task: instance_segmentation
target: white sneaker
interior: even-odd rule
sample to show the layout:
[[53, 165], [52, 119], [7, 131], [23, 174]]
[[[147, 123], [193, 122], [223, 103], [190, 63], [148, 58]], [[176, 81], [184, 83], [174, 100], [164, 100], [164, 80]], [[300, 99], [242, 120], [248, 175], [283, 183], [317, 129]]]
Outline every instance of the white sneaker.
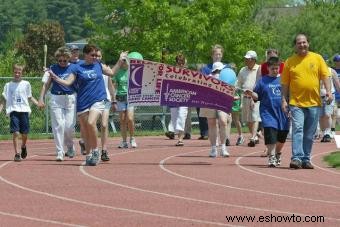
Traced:
[[276, 167], [277, 165], [277, 161], [275, 156], [273, 155], [271, 156], [269, 156], [268, 163], [268, 167]]
[[133, 148], [137, 148], [137, 144], [134, 137], [133, 136], [130, 140], [130, 146]]
[[56, 161], [60, 162], [64, 160], [64, 156], [63, 152], [58, 152], [56, 159]]
[[335, 131], [331, 131], [330, 136], [333, 140], [334, 139], [334, 135], [336, 135]]
[[209, 157], [213, 157], [213, 158], [217, 157], [217, 151], [216, 147], [212, 147], [211, 151], [209, 155]]
[[225, 157], [229, 157], [230, 155], [228, 151], [227, 150], [226, 146], [223, 144], [222, 143], [221, 148], [220, 156]]
[[118, 147], [119, 148], [128, 148], [128, 143], [125, 141], [121, 141]]

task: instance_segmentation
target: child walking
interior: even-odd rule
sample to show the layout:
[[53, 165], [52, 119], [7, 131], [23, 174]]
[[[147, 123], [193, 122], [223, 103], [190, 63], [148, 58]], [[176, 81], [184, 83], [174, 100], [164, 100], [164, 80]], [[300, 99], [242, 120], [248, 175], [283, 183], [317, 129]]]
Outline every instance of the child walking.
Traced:
[[268, 65], [269, 75], [262, 75], [261, 79], [257, 82], [253, 92], [249, 90], [246, 90], [245, 93], [250, 96], [250, 94], [255, 101], [260, 101], [260, 114], [262, 121], [264, 129], [264, 136], [265, 144], [268, 150], [269, 157], [268, 164], [269, 167], [275, 167], [281, 164], [281, 151], [283, 147], [287, 137], [289, 130], [289, 120], [287, 115], [282, 111], [281, 106], [281, 89], [279, 69], [280, 67], [280, 62], [278, 57], [270, 57], [268, 61]]
[[[10, 116], [10, 131], [13, 135], [13, 142], [15, 154], [14, 161], [18, 162], [27, 157], [27, 147], [26, 149], [27, 136], [29, 132], [29, 114], [31, 113], [31, 109], [28, 100], [32, 101], [36, 105], [38, 106], [38, 102], [33, 96], [32, 98], [31, 86], [28, 81], [22, 80], [22, 76], [24, 68], [24, 65], [15, 64], [13, 67], [13, 80], [5, 84], [1, 102], [0, 107], [0, 111], [2, 110], [4, 101], [6, 102], [6, 114]], [[18, 142], [19, 132], [22, 138], [21, 151], [21, 155], [18, 151]]]

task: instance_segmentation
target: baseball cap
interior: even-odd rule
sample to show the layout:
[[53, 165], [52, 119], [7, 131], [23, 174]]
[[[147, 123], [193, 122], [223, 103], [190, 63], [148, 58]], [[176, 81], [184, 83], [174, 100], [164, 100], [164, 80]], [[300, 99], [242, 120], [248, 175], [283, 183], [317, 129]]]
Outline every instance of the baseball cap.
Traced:
[[129, 59], [130, 58], [137, 59], [139, 60], [143, 60], [143, 56], [138, 52], [131, 52], [127, 55]]
[[248, 51], [244, 57], [248, 59], [257, 59], [257, 53], [255, 51], [251, 50], [249, 51]]
[[336, 54], [333, 59], [334, 62], [339, 62], [340, 60], [340, 54]]
[[224, 64], [221, 62], [215, 62], [214, 64], [213, 62], [212, 71], [213, 72], [215, 72], [217, 70], [222, 70], [224, 68]]
[[79, 47], [78, 46], [73, 44], [73, 45], [70, 46], [70, 50], [72, 51], [75, 50], [79, 50]]

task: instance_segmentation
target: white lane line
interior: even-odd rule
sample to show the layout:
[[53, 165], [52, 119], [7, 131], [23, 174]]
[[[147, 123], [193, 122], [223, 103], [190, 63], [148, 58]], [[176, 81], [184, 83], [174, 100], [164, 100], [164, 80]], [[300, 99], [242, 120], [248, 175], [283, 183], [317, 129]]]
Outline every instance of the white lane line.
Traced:
[[[70, 202], [81, 204], [94, 207], [110, 209], [111, 210], [121, 211], [133, 213], [155, 217], [183, 221], [191, 222], [195, 223], [212, 225], [223, 226], [240, 226], [238, 225], [230, 225], [225, 223], [209, 221], [194, 219], [187, 218], [162, 214], [132, 209], [117, 207], [101, 204], [88, 202], [71, 198], [66, 197], [52, 194], [47, 192], [40, 191], [25, 187], [10, 181], [0, 176], [0, 181], [2, 181], [17, 188], [34, 193], [41, 195], [50, 197], [52, 198]], [[1, 165], [0, 169], [1, 168], [10, 163], [14, 161], [10, 161]]]
[[[181, 200], [185, 200], [194, 202], [207, 204], [220, 206], [236, 208], [252, 210], [263, 212], [267, 212], [284, 214], [291, 215], [293, 214], [303, 216], [308, 216], [311, 214], [307, 214], [292, 212], [283, 211], [279, 210], [267, 209], [255, 207], [246, 206], [234, 204], [218, 202], [198, 199], [171, 194], [155, 191], [139, 188], [131, 186], [118, 183], [104, 179], [100, 178], [90, 174], [84, 170], [83, 166], [80, 166], [80, 171], [85, 175], [97, 181], [124, 188], [141, 192], [154, 194], [166, 197], [173, 198]], [[340, 219], [331, 217], [324, 217], [329, 220], [340, 221]], [[197, 151], [193, 152], [185, 153], [181, 153], [178, 155], [182, 155], [191, 153], [202, 152], [200, 151]]]
[[51, 220], [36, 218], [28, 216], [20, 215], [12, 213], [9, 213], [0, 211], [0, 215], [13, 217], [23, 219], [39, 222], [41, 222], [51, 224], [61, 225], [65, 226], [80, 227], [87, 227], [84, 225], [79, 225], [67, 223]]
[[330, 151], [326, 151], [328, 152], [325, 152], [313, 155], [312, 157], [311, 155], [311, 162], [314, 166], [315, 167], [324, 171], [334, 174], [340, 175], [340, 171], [336, 171], [336, 170], [334, 171], [330, 169], [323, 167], [319, 166], [316, 164], [312, 162], [312, 159], [315, 157], [320, 156], [325, 154], [330, 153]]
[[[323, 200], [308, 198], [293, 196], [288, 195], [262, 191], [246, 188], [242, 188], [234, 186], [221, 184], [204, 180], [183, 175], [179, 174], [164, 167], [164, 163], [168, 160], [177, 156], [177, 155], [167, 157], [160, 162], [160, 168], [172, 175], [186, 179], [197, 182], [216, 186], [233, 189], [236, 190], [262, 194], [271, 196], [288, 198], [302, 200], [316, 202], [331, 204], [340, 205], [340, 202], [333, 201]], [[188, 154], [192, 153], [196, 153], [198, 151], [193, 151], [195, 152], [181, 153], [180, 155]]]
[[290, 181], [303, 184], [313, 185], [322, 187], [326, 187], [339, 190], [340, 188], [339, 186], [332, 185], [319, 183], [294, 179], [268, 174], [253, 170], [250, 169], [241, 165], [240, 162], [241, 159], [250, 155], [252, 155], [260, 152], [253, 152], [240, 157], [239, 157], [235, 160], [235, 164], [242, 169], [252, 173], [260, 175], [278, 179], [288, 181]]

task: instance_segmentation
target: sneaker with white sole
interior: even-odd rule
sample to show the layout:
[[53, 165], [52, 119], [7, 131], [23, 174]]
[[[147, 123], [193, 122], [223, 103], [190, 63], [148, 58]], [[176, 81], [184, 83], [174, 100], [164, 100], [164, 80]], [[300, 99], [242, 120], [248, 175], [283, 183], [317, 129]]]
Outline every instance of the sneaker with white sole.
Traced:
[[95, 166], [99, 163], [100, 157], [100, 152], [97, 150], [93, 150], [92, 153], [91, 157], [88, 161], [86, 160], [89, 166]]
[[85, 165], [88, 166], [89, 166], [92, 158], [92, 153], [91, 153], [87, 155], [86, 154]]
[[211, 151], [209, 155], [209, 157], [210, 157], [214, 158], [217, 157], [217, 148], [216, 147], [212, 147]]
[[228, 151], [227, 150], [226, 145], [222, 144], [221, 149], [220, 156], [223, 157], [229, 157], [230, 155]]
[[121, 141], [118, 147], [119, 148], [128, 148], [128, 143], [125, 141]]
[[277, 153], [276, 156], [276, 161], [277, 165], [281, 165], [281, 153]]
[[66, 153], [67, 155], [66, 156], [70, 158], [73, 158], [75, 156], [75, 152], [73, 148], [68, 148], [67, 152]]
[[243, 135], [242, 135], [238, 137], [236, 144], [236, 146], [242, 145], [243, 144], [245, 139], [244, 139]]
[[277, 161], [275, 156], [273, 155], [269, 157], [268, 162], [268, 167], [276, 167], [277, 165]]
[[130, 140], [130, 146], [133, 148], [137, 148], [137, 144], [134, 137], [133, 136]]
[[61, 162], [64, 160], [64, 153], [62, 152], [58, 152], [56, 159], [56, 161]]

